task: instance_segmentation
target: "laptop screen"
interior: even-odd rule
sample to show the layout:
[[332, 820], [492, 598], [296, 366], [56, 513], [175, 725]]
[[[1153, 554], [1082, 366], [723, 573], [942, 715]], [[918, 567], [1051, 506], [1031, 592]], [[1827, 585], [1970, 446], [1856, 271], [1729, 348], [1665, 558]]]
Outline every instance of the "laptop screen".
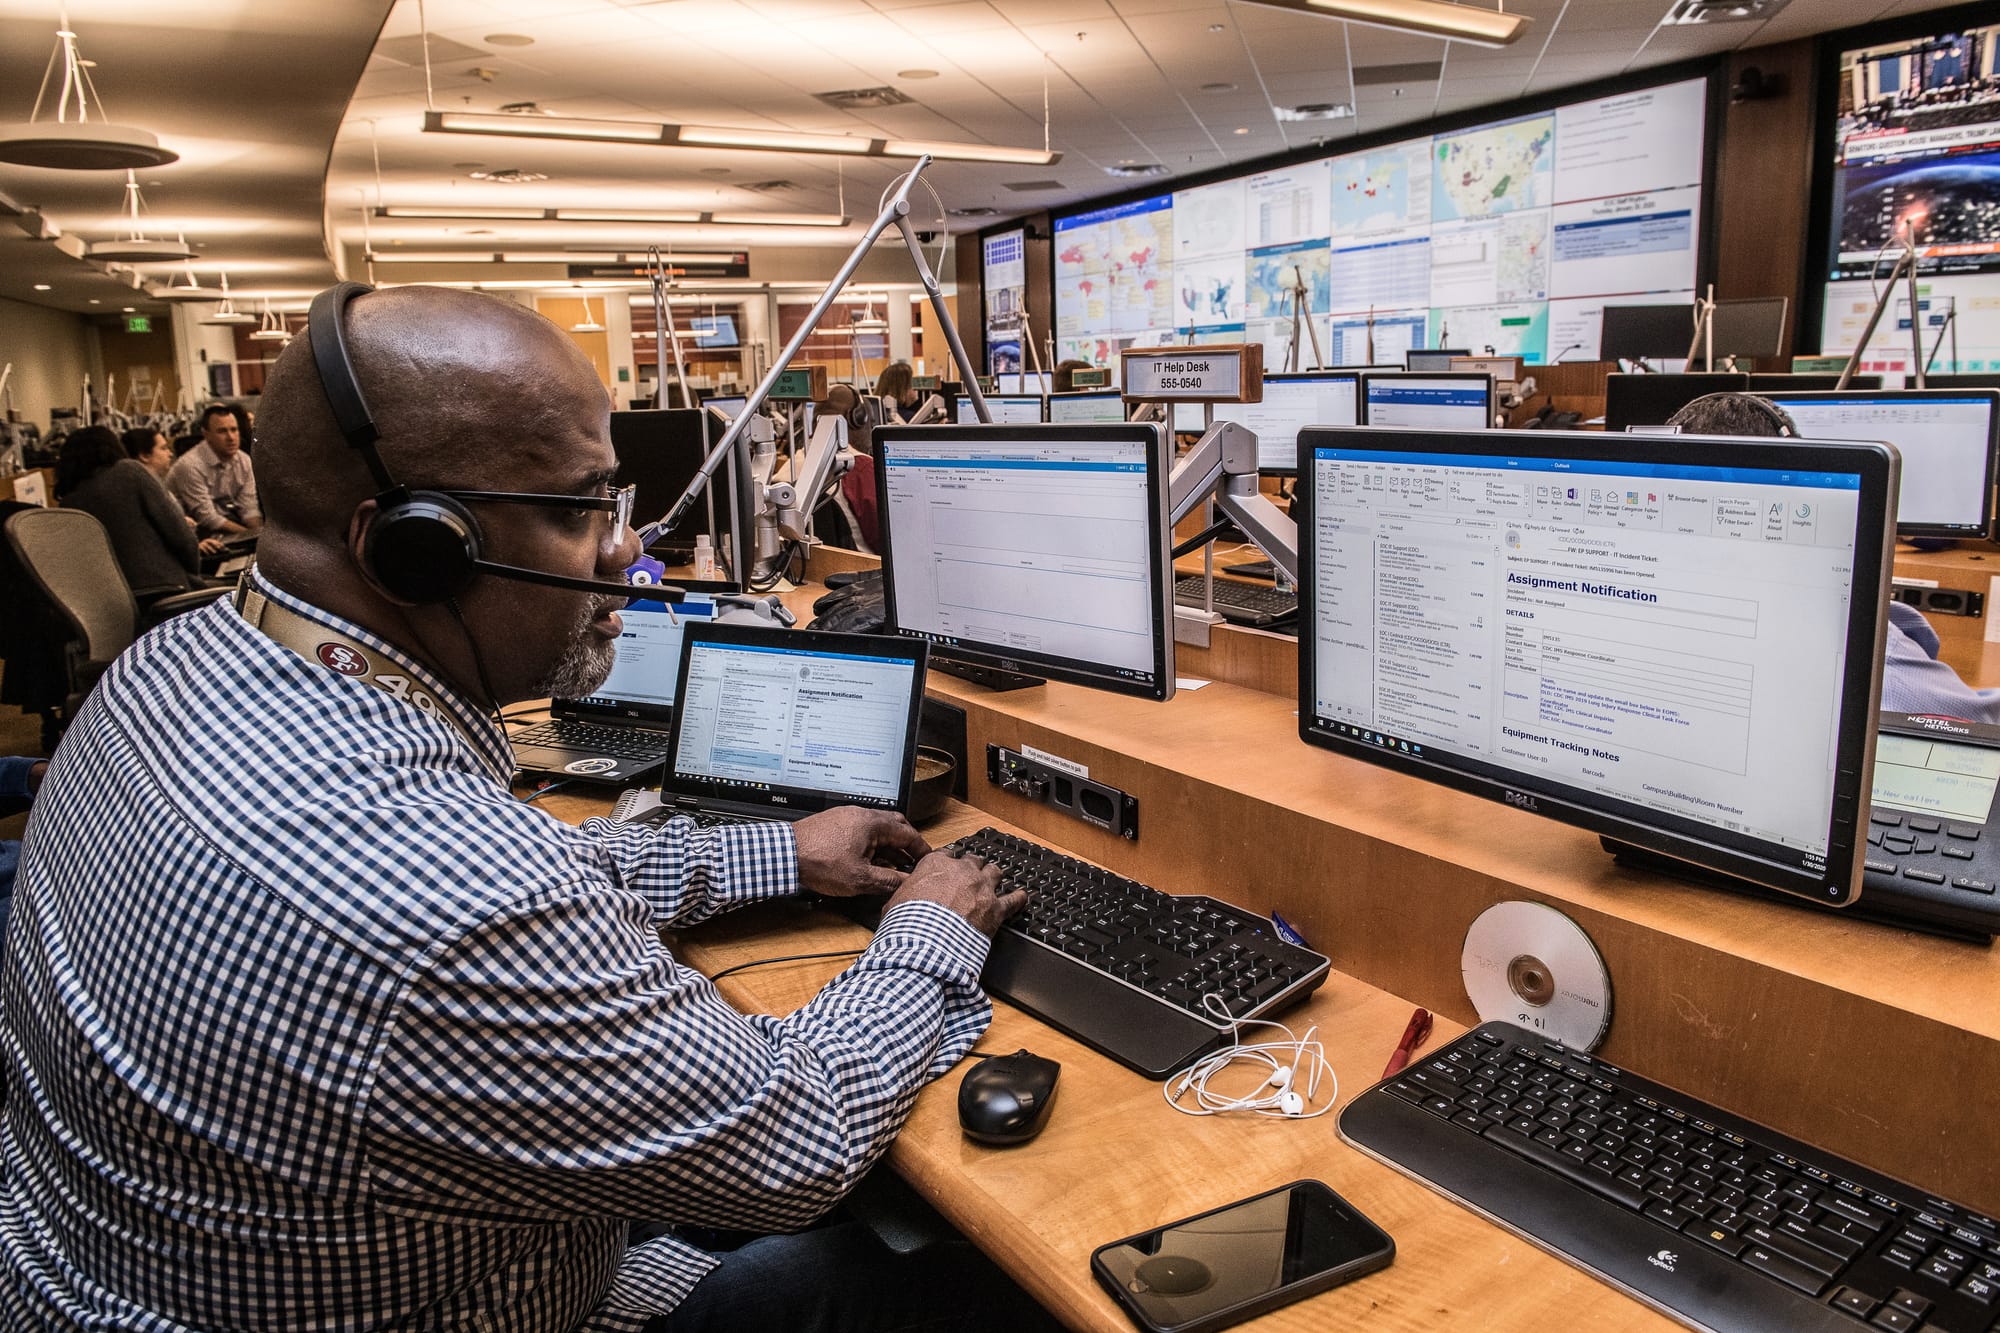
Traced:
[[680, 664], [680, 706], [675, 712], [666, 790], [673, 794], [717, 797], [799, 811], [849, 803], [893, 810], [907, 806], [925, 671], [926, 645], [904, 638], [781, 630], [710, 623], [688, 631]]
[[667, 721], [675, 703], [682, 635], [689, 624], [710, 622], [717, 613], [713, 593], [692, 591], [671, 604], [653, 600], [634, 600], [619, 612], [623, 625], [611, 673], [595, 693], [585, 698], [555, 701], [555, 711], [584, 715]]

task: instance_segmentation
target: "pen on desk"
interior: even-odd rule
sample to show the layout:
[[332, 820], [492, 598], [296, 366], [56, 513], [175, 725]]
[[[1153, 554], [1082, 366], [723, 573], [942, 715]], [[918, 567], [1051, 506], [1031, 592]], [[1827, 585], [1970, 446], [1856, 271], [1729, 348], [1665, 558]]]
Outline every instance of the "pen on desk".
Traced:
[[1399, 1072], [1407, 1063], [1411, 1055], [1426, 1040], [1432, 1025], [1432, 1016], [1426, 1009], [1418, 1008], [1414, 1012], [1382, 1075], [1385, 1079]]

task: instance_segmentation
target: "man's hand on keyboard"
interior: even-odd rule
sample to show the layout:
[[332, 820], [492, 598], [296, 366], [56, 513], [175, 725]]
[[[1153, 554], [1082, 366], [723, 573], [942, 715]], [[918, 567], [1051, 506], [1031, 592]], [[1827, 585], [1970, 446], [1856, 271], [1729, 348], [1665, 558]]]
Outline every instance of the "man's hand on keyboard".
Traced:
[[990, 865], [976, 855], [959, 856], [941, 852], [926, 856], [892, 897], [885, 911], [904, 901], [925, 900], [939, 903], [963, 915], [974, 927], [991, 937], [1001, 924], [1025, 906], [1029, 897], [1023, 889], [1000, 893], [1001, 872], [998, 866]]
[[793, 824], [801, 887], [826, 896], [841, 897], [890, 894], [906, 881], [905, 871], [894, 867], [914, 865], [932, 849], [901, 814], [852, 806], [841, 806], [809, 816]]

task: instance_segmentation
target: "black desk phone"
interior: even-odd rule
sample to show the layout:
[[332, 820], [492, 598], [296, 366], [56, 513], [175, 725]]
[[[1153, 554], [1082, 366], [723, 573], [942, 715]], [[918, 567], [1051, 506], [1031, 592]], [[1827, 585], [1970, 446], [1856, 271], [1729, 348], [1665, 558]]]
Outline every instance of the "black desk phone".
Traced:
[[2000, 930], [2000, 790], [2000, 728], [1945, 717], [1884, 712], [1879, 719], [1862, 896], [1849, 911], [1923, 929], [1986, 941]]

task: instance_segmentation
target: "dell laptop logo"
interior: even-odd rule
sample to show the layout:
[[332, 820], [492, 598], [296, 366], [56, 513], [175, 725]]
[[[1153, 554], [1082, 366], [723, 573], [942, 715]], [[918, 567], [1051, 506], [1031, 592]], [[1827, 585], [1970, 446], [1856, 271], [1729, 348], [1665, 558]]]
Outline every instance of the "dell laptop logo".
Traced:
[[1516, 807], [1532, 812], [1539, 812], [1537, 800], [1533, 795], [1508, 789], [1504, 791], [1504, 798], [1507, 803]]

